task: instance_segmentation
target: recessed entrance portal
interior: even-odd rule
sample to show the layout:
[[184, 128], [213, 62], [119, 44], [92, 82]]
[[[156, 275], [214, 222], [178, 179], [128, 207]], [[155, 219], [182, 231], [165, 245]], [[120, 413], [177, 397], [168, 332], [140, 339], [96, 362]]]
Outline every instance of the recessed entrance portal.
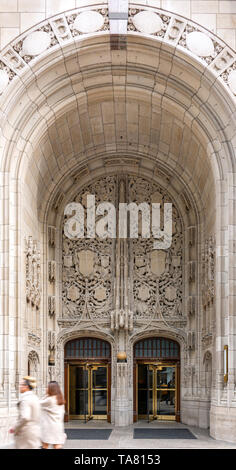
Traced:
[[111, 356], [109, 343], [97, 338], [82, 338], [68, 342], [65, 348], [65, 386], [66, 408], [66, 415], [67, 419], [83, 419], [86, 421], [93, 419], [106, 419], [110, 422], [110, 360]]
[[179, 358], [179, 345], [175, 342], [171, 340], [163, 338], [150, 338], [142, 340], [135, 344], [134, 349], [134, 422], [138, 419], [147, 419], [148, 421], [156, 419], [163, 420], [174, 420], [179, 421], [180, 414], [179, 411], [179, 391], [180, 393], [179, 380], [180, 365]]

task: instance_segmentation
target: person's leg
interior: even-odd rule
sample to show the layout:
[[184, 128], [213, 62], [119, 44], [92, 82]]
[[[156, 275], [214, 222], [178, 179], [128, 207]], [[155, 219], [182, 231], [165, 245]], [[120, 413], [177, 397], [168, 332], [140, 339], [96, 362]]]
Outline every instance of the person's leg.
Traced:
[[42, 442], [42, 448], [44, 449], [48, 449], [49, 444], [47, 443]]
[[61, 449], [62, 447], [62, 445], [58, 444], [54, 444], [53, 447], [55, 449]]

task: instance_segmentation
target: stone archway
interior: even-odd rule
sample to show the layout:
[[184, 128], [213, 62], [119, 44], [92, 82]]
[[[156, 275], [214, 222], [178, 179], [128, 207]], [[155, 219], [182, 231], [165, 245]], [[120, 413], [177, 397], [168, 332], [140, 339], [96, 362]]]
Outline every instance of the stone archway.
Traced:
[[[69, 194], [95, 178], [116, 173], [134, 173], [158, 182], [175, 196], [186, 222], [186, 253], [192, 257], [184, 272], [192, 279], [191, 289], [185, 299], [185, 311], [188, 316], [188, 333], [186, 345], [187, 360], [185, 373], [189, 403], [199, 387], [202, 362], [196, 362], [194, 348], [197, 343], [202, 358], [210, 340], [213, 348], [213, 368], [217, 369], [217, 383], [212, 396], [211, 435], [226, 438], [228, 427], [234, 422], [236, 413], [233, 402], [234, 373], [229, 376], [229, 383], [225, 386], [223, 380], [223, 345], [231, 342], [231, 336], [225, 333], [223, 311], [229, 316], [234, 312], [234, 299], [229, 292], [231, 259], [227, 269], [225, 262], [229, 248], [234, 253], [234, 226], [230, 213], [234, 192], [235, 157], [234, 152], [234, 129], [235, 98], [230, 87], [235, 58], [235, 53], [217, 38], [199, 26], [178, 16], [151, 8], [146, 8], [161, 19], [159, 34], [137, 30], [136, 17], [140, 13], [135, 6], [129, 13], [129, 26], [124, 44], [110, 39], [108, 10], [98, 12], [104, 20], [100, 31], [89, 34], [71, 34], [79, 10], [47, 21], [42, 25], [45, 39], [51, 30], [53, 39], [46, 49], [33, 56], [25, 41], [28, 32], [3, 51], [0, 59], [4, 88], [0, 99], [2, 121], [1, 126], [2, 152], [1, 171], [6, 209], [3, 222], [6, 236], [2, 241], [5, 266], [15, 266], [20, 291], [24, 292], [25, 281], [23, 241], [30, 236], [39, 243], [42, 265], [43, 291], [40, 306], [41, 330], [31, 332], [41, 346], [44, 358], [44, 383], [48, 373], [48, 349], [54, 352], [58, 339], [60, 312], [59, 298], [54, 295], [54, 286], [59, 274], [59, 227], [64, 205]], [[194, 283], [201, 278], [201, 253], [204, 243], [216, 235], [216, 279], [206, 276], [205, 292], [214, 296], [215, 337], [200, 340], [203, 317], [202, 304], [202, 289], [195, 291]], [[16, 341], [18, 350], [23, 350], [27, 340], [23, 326], [26, 299], [18, 295], [16, 303], [12, 294], [14, 272], [6, 285], [4, 295], [6, 318], [18, 323], [20, 335]], [[211, 56], [197, 55], [188, 47], [189, 33], [204, 33], [214, 46]], [[5, 356], [2, 374], [5, 398], [9, 389], [8, 376], [13, 384], [23, 368], [19, 358], [16, 362], [14, 370], [7, 374], [11, 367]], [[227, 390], [232, 394], [231, 415], [222, 421], [224, 413], [224, 396]], [[183, 420], [200, 425], [198, 415], [192, 417], [188, 409]], [[16, 232], [18, 239], [9, 252], [7, 242], [15, 239]], [[234, 357], [230, 355], [230, 370], [234, 370]], [[70, 325], [65, 325], [65, 334], [70, 333]], [[37, 25], [31, 32], [39, 32]], [[216, 291], [211, 291], [213, 281]], [[54, 366], [60, 369], [60, 361]]]

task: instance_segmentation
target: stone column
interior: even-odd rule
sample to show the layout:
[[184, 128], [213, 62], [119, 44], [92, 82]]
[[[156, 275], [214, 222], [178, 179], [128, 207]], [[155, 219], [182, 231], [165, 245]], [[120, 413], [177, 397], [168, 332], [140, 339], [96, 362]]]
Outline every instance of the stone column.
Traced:
[[115, 412], [115, 426], [128, 426], [130, 423], [130, 415], [128, 395], [128, 363], [117, 363], [116, 386]]

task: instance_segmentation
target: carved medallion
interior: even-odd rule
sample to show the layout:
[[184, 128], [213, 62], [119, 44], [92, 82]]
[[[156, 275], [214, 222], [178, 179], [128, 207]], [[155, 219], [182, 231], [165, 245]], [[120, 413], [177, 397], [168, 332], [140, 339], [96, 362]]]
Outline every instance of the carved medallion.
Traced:
[[75, 301], [79, 299], [80, 295], [80, 291], [76, 286], [72, 286], [70, 287], [69, 287], [67, 296], [71, 301]]
[[81, 250], [81, 251], [77, 253], [77, 258], [79, 261], [79, 270], [82, 275], [86, 277], [92, 274], [94, 270], [94, 252], [90, 250]]
[[176, 293], [176, 288], [172, 286], [170, 286], [166, 288], [165, 294], [165, 298], [170, 301], [174, 301], [172, 300], [176, 299], [177, 291]]
[[96, 300], [101, 301], [105, 300], [106, 298], [106, 293], [107, 295], [106, 288], [102, 287], [99, 287], [95, 289], [95, 293], [94, 296]]
[[160, 250], [153, 250], [150, 256], [151, 266], [150, 265], [151, 271], [152, 273], [158, 276], [161, 276], [165, 271], [166, 254], [164, 251]]
[[138, 298], [143, 301], [145, 301], [149, 299], [150, 297], [150, 292], [148, 287], [143, 285], [144, 286], [141, 286], [138, 290]]

